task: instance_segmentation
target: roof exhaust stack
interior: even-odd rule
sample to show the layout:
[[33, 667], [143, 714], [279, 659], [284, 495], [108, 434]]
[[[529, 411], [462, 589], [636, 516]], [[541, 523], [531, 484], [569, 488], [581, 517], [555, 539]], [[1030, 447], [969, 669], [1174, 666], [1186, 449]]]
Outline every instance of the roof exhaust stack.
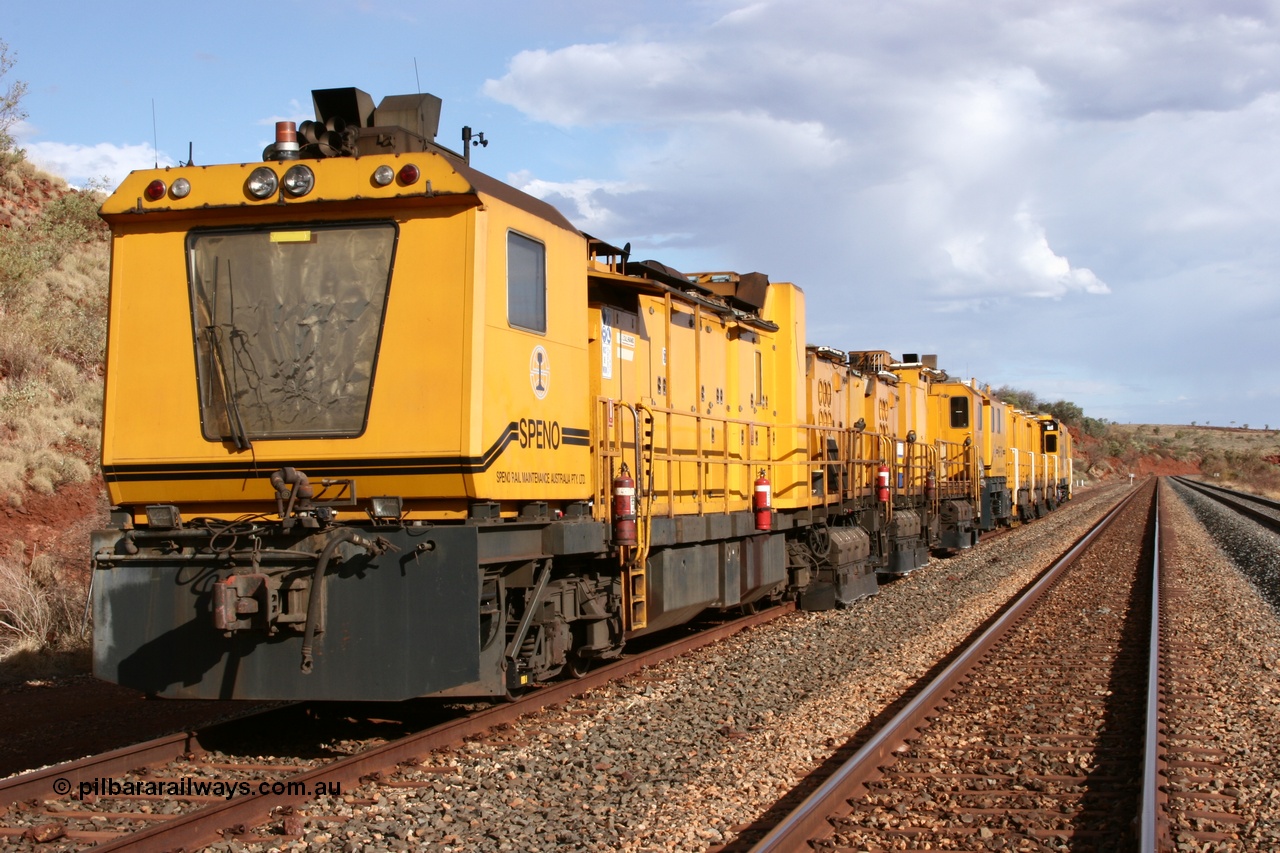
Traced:
[[330, 120], [335, 118], [340, 119], [346, 125], [351, 125], [360, 128], [373, 126], [374, 105], [372, 96], [356, 87], [312, 90], [316, 121], [322, 125], [327, 125]]
[[318, 159], [331, 157], [358, 156], [431, 152], [462, 158], [460, 154], [437, 143], [442, 101], [439, 97], [425, 93], [386, 96], [375, 108], [373, 98], [357, 87], [311, 90], [316, 119], [304, 121], [295, 128], [292, 122], [277, 122], [277, 141], [266, 149], [263, 159]]

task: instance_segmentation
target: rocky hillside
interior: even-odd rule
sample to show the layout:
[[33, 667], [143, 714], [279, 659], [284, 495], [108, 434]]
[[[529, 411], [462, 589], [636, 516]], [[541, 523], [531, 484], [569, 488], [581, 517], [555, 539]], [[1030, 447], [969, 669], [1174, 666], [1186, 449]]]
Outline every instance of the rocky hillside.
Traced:
[[95, 213], [101, 201], [97, 192], [72, 189], [59, 179], [35, 169], [16, 152], [0, 151], [0, 359], [0, 656], [19, 650], [77, 647], [86, 583], [86, 531], [101, 519], [105, 506], [96, 465], [100, 428], [108, 262], [107, 231]]
[[1073, 428], [1078, 458], [1077, 473], [1098, 481], [1126, 479], [1130, 473], [1137, 476], [1160, 475], [1200, 475], [1232, 487], [1280, 497], [1280, 428], [1218, 427], [1206, 425], [1159, 425], [1107, 424], [1097, 435], [1086, 435]]

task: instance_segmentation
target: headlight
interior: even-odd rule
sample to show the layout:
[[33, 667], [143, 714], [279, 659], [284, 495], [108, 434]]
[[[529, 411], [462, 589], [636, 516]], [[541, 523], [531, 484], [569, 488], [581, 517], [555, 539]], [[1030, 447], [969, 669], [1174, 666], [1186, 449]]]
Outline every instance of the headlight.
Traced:
[[392, 496], [376, 497], [371, 499], [370, 515], [376, 519], [385, 519], [398, 520], [403, 514], [403, 502], [400, 497]]
[[191, 186], [189, 181], [185, 178], [179, 178], [173, 182], [170, 191], [171, 195], [177, 199], [185, 198], [191, 192]]
[[246, 189], [251, 196], [260, 199], [266, 199], [273, 195], [278, 189], [278, 179], [273, 170], [267, 167], [258, 167], [252, 171], [246, 183]]
[[374, 184], [381, 187], [389, 185], [394, 179], [395, 174], [391, 167], [385, 164], [378, 167], [373, 174], [372, 179]]
[[287, 170], [283, 179], [283, 184], [286, 192], [295, 197], [303, 196], [310, 192], [314, 185], [314, 175], [311, 169], [304, 165], [294, 165]]
[[177, 529], [183, 526], [181, 514], [178, 507], [173, 505], [148, 505], [145, 509], [148, 525], [156, 529]]

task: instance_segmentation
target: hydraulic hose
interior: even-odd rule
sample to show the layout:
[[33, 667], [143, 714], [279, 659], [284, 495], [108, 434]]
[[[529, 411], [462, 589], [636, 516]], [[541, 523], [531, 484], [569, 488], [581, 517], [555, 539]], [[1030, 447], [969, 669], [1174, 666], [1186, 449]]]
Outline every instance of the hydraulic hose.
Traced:
[[320, 600], [324, 575], [339, 546], [345, 542], [349, 542], [363, 548], [375, 556], [393, 548], [389, 543], [380, 536], [374, 541], [366, 540], [353, 528], [343, 528], [334, 532], [330, 537], [319, 557], [313, 573], [308, 603], [302, 650], [301, 671], [305, 674], [311, 674], [313, 667], [313, 651], [314, 639], [320, 614]]

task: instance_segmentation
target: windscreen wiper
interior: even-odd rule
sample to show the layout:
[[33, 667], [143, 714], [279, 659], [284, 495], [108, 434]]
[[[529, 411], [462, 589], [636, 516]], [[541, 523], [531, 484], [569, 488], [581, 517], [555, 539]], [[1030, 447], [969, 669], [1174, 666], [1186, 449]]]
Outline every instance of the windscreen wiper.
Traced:
[[[210, 353], [219, 381], [232, 440], [237, 450], [251, 450], [252, 446], [246, 431], [222, 349], [216, 313], [219, 282], [220, 259], [214, 259], [213, 306], [202, 296], [206, 310], [209, 314], [210, 322], [204, 329]], [[228, 261], [228, 271], [230, 276], [230, 261]]]

